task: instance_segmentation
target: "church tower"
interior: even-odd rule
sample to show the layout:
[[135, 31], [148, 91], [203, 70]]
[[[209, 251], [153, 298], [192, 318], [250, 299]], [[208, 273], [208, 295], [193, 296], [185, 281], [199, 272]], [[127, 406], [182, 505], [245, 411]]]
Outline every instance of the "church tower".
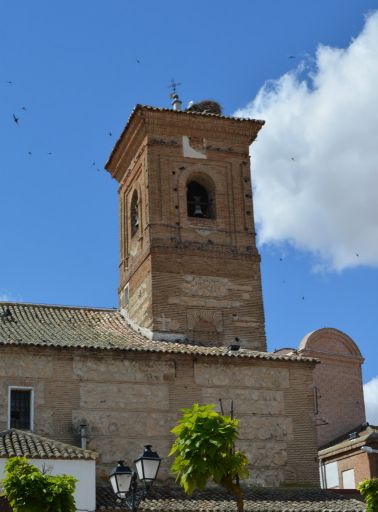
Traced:
[[177, 100], [173, 110], [137, 105], [132, 114], [106, 165], [106, 169], [119, 183], [120, 227], [121, 252], [119, 297], [120, 307], [132, 326], [152, 339], [186, 342], [213, 346], [238, 344], [243, 348], [266, 351], [263, 303], [260, 272], [260, 257], [256, 248], [249, 155], [249, 146], [263, 125], [263, 121], [227, 117], [213, 111], [214, 103], [204, 112], [199, 109], [180, 111]]

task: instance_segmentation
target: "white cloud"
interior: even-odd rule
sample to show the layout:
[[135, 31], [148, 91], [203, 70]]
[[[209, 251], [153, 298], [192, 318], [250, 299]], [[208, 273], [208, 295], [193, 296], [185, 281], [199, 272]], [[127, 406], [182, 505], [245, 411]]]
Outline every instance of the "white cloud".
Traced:
[[378, 425], [378, 376], [377, 376], [364, 385], [364, 392], [366, 411], [367, 421], [374, 425]]
[[311, 72], [307, 61], [303, 61], [297, 69], [265, 84], [256, 97], [247, 107], [234, 114], [238, 116], [266, 119], [266, 123], [252, 149], [252, 160], [255, 189], [254, 201], [260, 243], [276, 243], [289, 242], [298, 248], [316, 253], [320, 265], [336, 270], [362, 265], [378, 266], [378, 11], [367, 18], [362, 32], [344, 49], [319, 46], [316, 55], [316, 65]]

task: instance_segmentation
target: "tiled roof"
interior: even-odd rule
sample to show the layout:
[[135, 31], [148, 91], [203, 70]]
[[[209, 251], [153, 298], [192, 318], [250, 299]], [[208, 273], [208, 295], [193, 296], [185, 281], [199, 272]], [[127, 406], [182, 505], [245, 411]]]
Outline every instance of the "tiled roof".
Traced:
[[19, 457], [23, 456], [27, 458], [38, 459], [67, 459], [94, 460], [98, 457], [95, 452], [46, 438], [30, 432], [12, 429], [0, 432], [0, 458]]
[[[359, 500], [336, 494], [330, 491], [315, 489], [298, 489], [262, 488], [257, 487], [244, 490], [244, 498], [245, 512], [357, 512], [365, 510], [365, 505]], [[139, 511], [168, 512], [236, 512], [237, 508], [233, 497], [220, 488], [209, 489], [202, 492], [195, 491], [192, 496], [188, 497], [181, 490], [155, 487], [150, 497], [141, 503]], [[122, 510], [121, 505], [115, 501], [113, 491], [109, 488], [97, 488], [97, 512]]]
[[173, 110], [172, 108], [158, 107], [149, 105], [137, 104], [136, 105], [131, 114], [130, 117], [134, 114], [135, 111], [141, 109], [162, 112], [168, 112], [173, 113], [179, 115], [192, 115], [206, 117], [214, 117], [222, 119], [228, 119], [233, 121], [242, 122], [246, 123], [251, 121], [262, 125], [266, 124], [264, 120], [260, 120], [243, 117], [238, 117], [221, 115], [213, 113], [209, 113], [187, 110]]
[[123, 131], [120, 137], [116, 143], [108, 160], [104, 167], [107, 169], [111, 162], [113, 157], [115, 154], [123, 137], [127, 130], [133, 118], [139, 111], [144, 110], [158, 112], [168, 112], [178, 116], [191, 116], [217, 118], [232, 121], [238, 123], [243, 123], [247, 124], [252, 122], [261, 126], [265, 124], [265, 120], [260, 120], [248, 118], [240, 118], [229, 116], [220, 115], [212, 113], [207, 113], [192, 111], [176, 111], [172, 109], [168, 108], [156, 107], [148, 105], [137, 104], [130, 115], [127, 121]]
[[69, 347], [147, 352], [159, 352], [214, 356], [291, 361], [316, 362], [315, 359], [294, 355], [285, 356], [272, 353], [244, 350], [230, 353], [227, 347], [206, 347], [178, 342], [152, 341], [132, 329], [117, 309], [103, 309], [2, 302], [0, 306], [0, 344], [7, 345], [31, 345], [38, 346]]

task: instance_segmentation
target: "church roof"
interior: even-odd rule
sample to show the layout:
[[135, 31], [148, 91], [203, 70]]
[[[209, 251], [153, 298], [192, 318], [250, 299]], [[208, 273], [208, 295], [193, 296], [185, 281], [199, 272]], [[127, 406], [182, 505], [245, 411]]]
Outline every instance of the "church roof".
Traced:
[[[357, 512], [365, 510], [365, 505], [359, 500], [337, 494], [331, 491], [316, 489], [304, 489], [294, 488], [290, 489], [253, 487], [244, 489], [244, 498], [245, 512]], [[155, 486], [151, 495], [140, 506], [140, 511], [169, 512], [200, 512], [236, 512], [237, 508], [233, 497], [221, 488], [210, 488], [202, 492], [196, 491], [189, 497], [177, 488], [165, 488]], [[97, 511], [115, 511], [121, 509], [120, 505], [116, 503], [113, 492], [110, 488], [97, 488]]]
[[94, 460], [98, 457], [95, 452], [46, 438], [35, 434], [31, 432], [14, 429], [10, 429], [5, 431], [0, 432], [0, 458], [19, 457], [23, 456], [30, 459], [47, 459], [86, 460]]
[[180, 342], [152, 341], [132, 328], [117, 309], [106, 309], [6, 302], [0, 302], [0, 345], [24, 345], [51, 347], [74, 348], [88, 348], [93, 349], [175, 353], [210, 356], [231, 357], [288, 361], [318, 362], [316, 359], [295, 355], [283, 355], [266, 352], [261, 352], [242, 349], [230, 352], [227, 347], [207, 347]]

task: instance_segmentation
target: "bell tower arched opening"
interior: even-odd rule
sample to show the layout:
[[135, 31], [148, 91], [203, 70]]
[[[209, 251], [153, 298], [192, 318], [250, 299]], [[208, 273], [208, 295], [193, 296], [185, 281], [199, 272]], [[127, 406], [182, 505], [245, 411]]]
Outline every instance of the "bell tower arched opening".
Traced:
[[131, 234], [132, 237], [136, 234], [139, 228], [140, 221], [139, 218], [139, 213], [138, 194], [136, 190], [135, 190], [132, 197], [130, 209]]
[[187, 213], [188, 217], [203, 218], [215, 218], [214, 189], [213, 184], [208, 180], [200, 179], [203, 177], [196, 177], [187, 181]]

